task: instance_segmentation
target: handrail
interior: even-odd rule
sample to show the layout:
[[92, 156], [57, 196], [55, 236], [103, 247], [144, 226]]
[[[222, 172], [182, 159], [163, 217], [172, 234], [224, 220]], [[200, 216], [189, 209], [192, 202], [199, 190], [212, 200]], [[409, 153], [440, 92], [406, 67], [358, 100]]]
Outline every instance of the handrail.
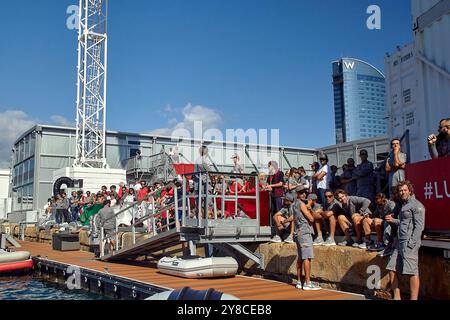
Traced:
[[[255, 177], [256, 191], [254, 195], [240, 195], [237, 187], [231, 194], [213, 194], [209, 188], [209, 175], [207, 171], [201, 171], [182, 175], [182, 190], [175, 185], [172, 187], [173, 193], [173, 197], [171, 196], [168, 203], [164, 204], [159, 208], [156, 208], [154, 196], [156, 191], [152, 192], [147, 195], [146, 200], [151, 199], [151, 207], [146, 204], [142, 208], [145, 212], [139, 219], [135, 219], [135, 209], [132, 213], [132, 221], [131, 225], [133, 238], [132, 242], [133, 246], [136, 244], [136, 226], [148, 221], [147, 228], [150, 235], [150, 224], [152, 231], [152, 237], [175, 228], [180, 232], [181, 227], [194, 226], [186, 220], [190, 219], [191, 211], [190, 209], [191, 199], [196, 199], [196, 209], [194, 220], [195, 226], [199, 227], [204, 229], [204, 236], [208, 237], [212, 235], [214, 231], [210, 227], [212, 221], [217, 219], [226, 220], [226, 211], [225, 204], [228, 202], [234, 202], [234, 210], [236, 215], [238, 212], [238, 201], [244, 199], [248, 199], [256, 202], [256, 217], [250, 220], [255, 220], [258, 227], [260, 223], [259, 184], [259, 178], [257, 174], [239, 174], [227, 172], [217, 173], [225, 176], [221, 183], [225, 191], [226, 180], [236, 183], [243, 177]], [[104, 228], [100, 227], [101, 256], [105, 256], [105, 248], [106, 240], [116, 239], [116, 244], [111, 254], [124, 248], [119, 241], [119, 231], [117, 221], [116, 222], [116, 229], [104, 236]], [[195, 193], [190, 193], [187, 189], [187, 176], [198, 174], [198, 188]], [[116, 217], [127, 210], [135, 208], [145, 201], [135, 201], [130, 205], [116, 213], [113, 217]], [[222, 216], [218, 218], [219, 200], [222, 205]], [[210, 211], [212, 204], [214, 208], [214, 214]], [[179, 191], [182, 191], [182, 199], [179, 198]], [[157, 220], [162, 224], [157, 227], [156, 224]], [[255, 237], [259, 236], [259, 231], [256, 232]], [[216, 224], [212, 224], [211, 227], [214, 228]], [[162, 216], [166, 213], [165, 217]]]
[[209, 173], [207, 174], [218, 175], [227, 175], [235, 177], [235, 176], [242, 177], [255, 177], [259, 176], [257, 174], [235, 173], [215, 171], [209, 171], [203, 170], [205, 171], [197, 171], [190, 173], [183, 173], [182, 176], [191, 176], [195, 175]]
[[[136, 232], [135, 227], [140, 224], [147, 220], [152, 219], [153, 229], [154, 234], [158, 229], [162, 229], [166, 226], [168, 228], [176, 222], [176, 221], [172, 223], [168, 223], [160, 228], [156, 228], [155, 223], [155, 218], [163, 213], [173, 209], [175, 206], [175, 202], [173, 204], [159, 208], [155, 213], [154, 209], [153, 212], [144, 216], [137, 220], [134, 220], [134, 214], [133, 217], [132, 229], [133, 239], [133, 245], [136, 244]], [[119, 251], [118, 235], [119, 233], [117, 223], [116, 225], [116, 230], [112, 233], [105, 236], [103, 227], [101, 227], [100, 234], [100, 242], [102, 247], [101, 249], [102, 257], [104, 254], [104, 244], [105, 240], [111, 239], [116, 236], [116, 246], [115, 251]], [[167, 220], [169, 220], [168, 215], [167, 216]]]
[[[132, 222], [131, 227], [138, 225], [155, 216], [157, 216], [166, 211], [173, 209], [173, 207], [176, 205], [174, 204], [170, 204], [170, 205], [159, 208], [156, 212], [144, 215], [144, 216], [135, 221], [133, 219], [133, 224]], [[112, 217], [104, 221], [108, 221], [112, 219], [114, 218]], [[127, 210], [131, 208], [133, 207], [129, 207]], [[115, 233], [111, 234], [114, 235], [115, 235]], [[137, 204], [136, 202], [135, 206]]]

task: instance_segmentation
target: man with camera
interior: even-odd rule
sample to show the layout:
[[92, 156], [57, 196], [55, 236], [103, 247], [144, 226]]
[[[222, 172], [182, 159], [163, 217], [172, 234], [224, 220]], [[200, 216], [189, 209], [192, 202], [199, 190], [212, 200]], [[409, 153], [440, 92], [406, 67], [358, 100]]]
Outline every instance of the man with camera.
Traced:
[[442, 157], [450, 157], [450, 118], [440, 120], [439, 129], [438, 127], [439, 132], [438, 136], [431, 134], [428, 138], [428, 142], [430, 155], [432, 159], [436, 159]]

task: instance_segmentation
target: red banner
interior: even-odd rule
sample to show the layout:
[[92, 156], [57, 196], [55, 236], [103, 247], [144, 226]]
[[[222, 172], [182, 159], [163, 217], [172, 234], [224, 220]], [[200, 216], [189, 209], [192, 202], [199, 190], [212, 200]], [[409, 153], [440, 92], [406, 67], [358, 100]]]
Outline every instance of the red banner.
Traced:
[[416, 197], [426, 208], [426, 216], [425, 214], [426, 225], [425, 229], [428, 231], [437, 232], [450, 233], [450, 158], [447, 157], [407, 165], [406, 171], [407, 179], [413, 183]]
[[[269, 213], [270, 209], [269, 196], [269, 191], [261, 191], [260, 194], [260, 226], [270, 226]], [[243, 208], [244, 213], [246, 213], [250, 218], [255, 219], [256, 217], [256, 201], [253, 199], [239, 199], [238, 202]], [[225, 210], [231, 213], [235, 213], [235, 202], [225, 202]], [[256, 192], [251, 192], [249, 193], [240, 193], [239, 196], [254, 196]], [[221, 210], [221, 198], [216, 199], [217, 205], [218, 210]]]
[[175, 170], [177, 175], [182, 175], [195, 172], [195, 165], [193, 164], [174, 164], [173, 166]]

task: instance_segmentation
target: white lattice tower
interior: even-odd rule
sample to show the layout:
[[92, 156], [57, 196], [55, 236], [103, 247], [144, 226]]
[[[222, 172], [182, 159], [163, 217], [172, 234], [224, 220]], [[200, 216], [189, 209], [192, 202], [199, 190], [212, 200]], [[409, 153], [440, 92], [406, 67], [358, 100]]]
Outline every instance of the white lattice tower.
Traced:
[[76, 118], [77, 124], [76, 133], [77, 151], [74, 167], [107, 168], [106, 157], [106, 94], [107, 72], [107, 0], [80, 0], [78, 45], [77, 114]]

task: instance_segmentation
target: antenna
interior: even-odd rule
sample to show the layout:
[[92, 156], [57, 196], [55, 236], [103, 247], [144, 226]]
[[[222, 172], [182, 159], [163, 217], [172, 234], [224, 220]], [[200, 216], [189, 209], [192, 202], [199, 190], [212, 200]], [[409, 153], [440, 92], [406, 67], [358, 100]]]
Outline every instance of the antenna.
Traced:
[[107, 0], [79, 0], [79, 17], [78, 54], [77, 83], [77, 102], [76, 125], [76, 154], [74, 167], [102, 168], [108, 168], [106, 161], [106, 94], [107, 72]]

